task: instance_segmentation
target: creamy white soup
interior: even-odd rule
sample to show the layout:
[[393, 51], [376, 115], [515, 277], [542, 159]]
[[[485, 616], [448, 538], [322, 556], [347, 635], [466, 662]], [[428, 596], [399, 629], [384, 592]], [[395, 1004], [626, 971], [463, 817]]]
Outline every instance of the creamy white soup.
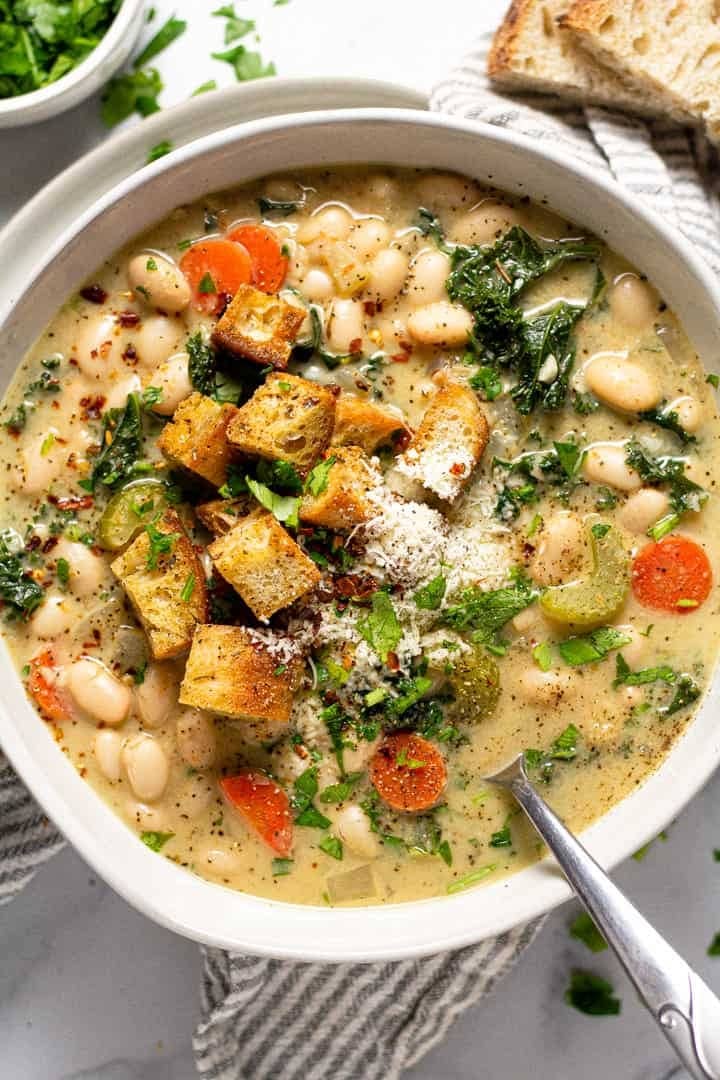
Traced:
[[453, 175], [372, 167], [273, 177], [181, 207], [94, 272], [58, 313], [23, 362], [4, 400], [0, 449], [6, 477], [0, 514], [0, 584], [6, 637], [33, 703], [75, 768], [153, 852], [213, 881], [265, 897], [304, 903], [376, 904], [449, 894], [522, 868], [543, 855], [538, 840], [510, 800], [482, 780], [520, 752], [551, 805], [575, 829], [583, 828], [648, 778], [692, 716], [713, 669], [720, 625], [712, 568], [717, 534], [718, 421], [713, 385], [678, 322], [648, 281], [591, 235], [542, 208]]

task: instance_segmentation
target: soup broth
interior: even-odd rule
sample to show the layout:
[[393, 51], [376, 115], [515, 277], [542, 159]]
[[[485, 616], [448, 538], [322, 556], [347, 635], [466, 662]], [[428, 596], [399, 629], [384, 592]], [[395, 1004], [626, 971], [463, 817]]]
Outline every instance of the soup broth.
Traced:
[[270, 178], [181, 207], [99, 267], [66, 303], [22, 363], [4, 401], [0, 448], [6, 478], [0, 516], [6, 639], [39, 713], [81, 775], [153, 851], [215, 882], [272, 899], [313, 904], [389, 903], [445, 894], [518, 870], [543, 856], [538, 839], [513, 803], [482, 780], [521, 752], [552, 807], [575, 831], [583, 828], [648, 778], [689, 721], [716, 662], [720, 621], [711, 568], [717, 535], [718, 419], [711, 383], [676, 318], [642, 275], [584, 231], [537, 206], [455, 175], [379, 168], [318, 171]]

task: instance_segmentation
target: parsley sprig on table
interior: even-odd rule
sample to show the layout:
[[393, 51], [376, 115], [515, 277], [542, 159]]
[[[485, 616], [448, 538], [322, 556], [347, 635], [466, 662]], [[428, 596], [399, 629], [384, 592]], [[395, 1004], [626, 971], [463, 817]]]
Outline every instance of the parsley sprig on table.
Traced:
[[79, 64], [97, 46], [112, 23], [119, 8], [121, 0], [86, 0], [82, 3], [71, 3], [48, 0], [33, 2], [29, 0], [0, 0], [0, 98], [14, 97], [36, 90], [55, 82]]

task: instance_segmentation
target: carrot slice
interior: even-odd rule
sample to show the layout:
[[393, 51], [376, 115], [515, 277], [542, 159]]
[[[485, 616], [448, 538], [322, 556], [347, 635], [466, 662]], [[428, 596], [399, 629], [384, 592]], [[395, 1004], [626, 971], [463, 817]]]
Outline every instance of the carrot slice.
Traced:
[[241, 244], [217, 237], [193, 243], [183, 256], [179, 265], [192, 290], [194, 307], [208, 314], [218, 314], [226, 304], [228, 297], [233, 297], [239, 286], [252, 281], [252, 261], [249, 253]]
[[252, 283], [263, 292], [274, 293], [281, 287], [287, 273], [288, 259], [283, 253], [281, 244], [274, 230], [266, 226], [252, 223], [244, 223], [229, 231], [228, 238], [243, 245], [249, 253], [252, 261]]
[[688, 538], [676, 534], [645, 546], [634, 560], [632, 572], [632, 583], [634, 594], [643, 605], [660, 610], [670, 611], [680, 614], [687, 614], [701, 605], [709, 595], [712, 584], [712, 572], [709, 560], [703, 548]]
[[232, 807], [242, 815], [247, 823], [269, 847], [285, 858], [289, 855], [292, 847], [293, 831], [289, 801], [285, 792], [265, 773], [247, 769], [234, 776], [220, 780], [221, 791]]
[[370, 762], [370, 780], [381, 798], [394, 809], [403, 812], [415, 812], [427, 810], [438, 804], [447, 783], [447, 769], [442, 755], [429, 741], [415, 734], [403, 732], [386, 736]]
[[65, 690], [58, 684], [54, 674], [57, 668], [57, 662], [51, 649], [46, 649], [31, 659], [29, 663], [30, 670], [27, 682], [27, 689], [42, 713], [50, 719], [57, 722], [63, 722], [72, 719], [72, 710], [69, 696]]

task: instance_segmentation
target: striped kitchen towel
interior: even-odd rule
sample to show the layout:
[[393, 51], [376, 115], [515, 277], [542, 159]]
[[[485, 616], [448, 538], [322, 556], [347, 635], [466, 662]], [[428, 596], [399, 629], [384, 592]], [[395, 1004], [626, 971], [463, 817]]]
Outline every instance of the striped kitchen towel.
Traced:
[[[198, 1072], [210, 1080], [395, 1080], [444, 1037], [456, 1017], [491, 991], [537, 934], [539, 921], [458, 952], [412, 961], [363, 965], [301, 964], [229, 954], [217, 949], [203, 949], [202, 1017], [193, 1039]], [[711, 225], [718, 222], [718, 194], [710, 178], [714, 155], [698, 136], [663, 121], [644, 122], [592, 108], [569, 106], [550, 96], [505, 97], [490, 88], [485, 77], [486, 39], [433, 91], [430, 108], [518, 131], [565, 147], [570, 156], [613, 174], [618, 181], [644, 198], [667, 219], [674, 220], [715, 268], [720, 268], [720, 232]], [[0, 904], [11, 899], [50, 855], [62, 846], [62, 840], [31, 799], [0, 753]]]

